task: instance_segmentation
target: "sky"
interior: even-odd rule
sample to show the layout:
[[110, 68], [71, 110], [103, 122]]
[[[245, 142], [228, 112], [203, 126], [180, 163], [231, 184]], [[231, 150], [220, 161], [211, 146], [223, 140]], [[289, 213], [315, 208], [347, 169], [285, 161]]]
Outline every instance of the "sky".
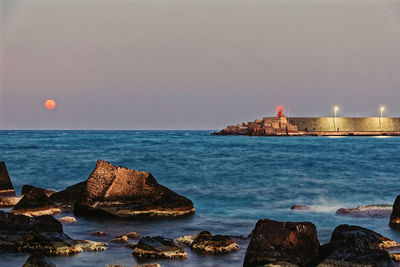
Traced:
[[[231, 124], [275, 115], [275, 109], [279, 104], [290, 110], [290, 116], [332, 116], [334, 106], [339, 105], [338, 116], [377, 116], [380, 105], [385, 105], [385, 116], [400, 117], [400, 0], [201, 0], [57, 0], [0, 0], [0, 129], [219, 129]], [[50, 97], [58, 103], [54, 110], [46, 110], [43, 104]]]

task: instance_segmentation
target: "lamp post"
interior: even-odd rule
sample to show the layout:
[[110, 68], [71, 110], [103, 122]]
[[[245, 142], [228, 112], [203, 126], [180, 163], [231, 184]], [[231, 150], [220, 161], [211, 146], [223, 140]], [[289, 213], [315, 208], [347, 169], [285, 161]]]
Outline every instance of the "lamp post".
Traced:
[[383, 105], [380, 107], [380, 116], [379, 120], [381, 132], [383, 131], [382, 124], [383, 110], [384, 112], [385, 108]]
[[339, 110], [338, 106], [335, 106], [334, 109], [334, 116], [336, 120], [337, 114], [338, 109]]
[[380, 118], [384, 117], [383, 116], [383, 112], [385, 109], [384, 105], [383, 107], [382, 105], [380, 108]]
[[337, 131], [336, 124], [337, 111], [339, 110], [338, 106], [334, 106], [334, 120], [333, 118], [334, 126], [334, 131]]

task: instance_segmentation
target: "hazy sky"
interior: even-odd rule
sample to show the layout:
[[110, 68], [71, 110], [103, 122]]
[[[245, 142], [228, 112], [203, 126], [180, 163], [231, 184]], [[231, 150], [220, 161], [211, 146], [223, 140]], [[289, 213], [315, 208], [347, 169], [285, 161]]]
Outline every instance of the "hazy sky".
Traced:
[[[287, 0], [268, 1], [238, 0], [191, 1], [187, 0], [78, 1], [0, 0], [0, 98], [0, 128], [5, 129], [217, 129], [229, 124], [273, 115], [276, 105], [290, 106], [290, 116], [326, 116], [331, 114], [333, 105], [340, 105], [340, 116], [375, 116], [381, 103], [386, 106], [388, 116], [400, 116], [400, 1], [386, 0], [321, 0], [317, 1]], [[54, 111], [46, 111], [42, 104], [48, 98], [54, 98], [58, 104]]]

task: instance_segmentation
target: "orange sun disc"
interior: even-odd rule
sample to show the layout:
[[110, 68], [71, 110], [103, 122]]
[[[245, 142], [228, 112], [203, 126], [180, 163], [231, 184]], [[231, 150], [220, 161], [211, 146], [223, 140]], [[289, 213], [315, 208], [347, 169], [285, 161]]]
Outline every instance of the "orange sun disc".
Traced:
[[52, 99], [47, 99], [49, 100], [46, 100], [44, 104], [45, 108], [49, 110], [53, 110], [56, 106], [56, 102]]

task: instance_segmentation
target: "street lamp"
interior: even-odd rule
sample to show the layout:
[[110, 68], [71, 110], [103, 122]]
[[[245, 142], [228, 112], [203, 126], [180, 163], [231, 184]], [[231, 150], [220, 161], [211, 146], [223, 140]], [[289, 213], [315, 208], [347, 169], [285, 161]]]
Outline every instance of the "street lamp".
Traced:
[[337, 113], [338, 109], [339, 110], [338, 106], [335, 106], [334, 109], [334, 116], [336, 119]]
[[384, 117], [383, 116], [383, 112], [385, 109], [384, 105], [383, 107], [382, 105], [380, 108], [380, 118]]

